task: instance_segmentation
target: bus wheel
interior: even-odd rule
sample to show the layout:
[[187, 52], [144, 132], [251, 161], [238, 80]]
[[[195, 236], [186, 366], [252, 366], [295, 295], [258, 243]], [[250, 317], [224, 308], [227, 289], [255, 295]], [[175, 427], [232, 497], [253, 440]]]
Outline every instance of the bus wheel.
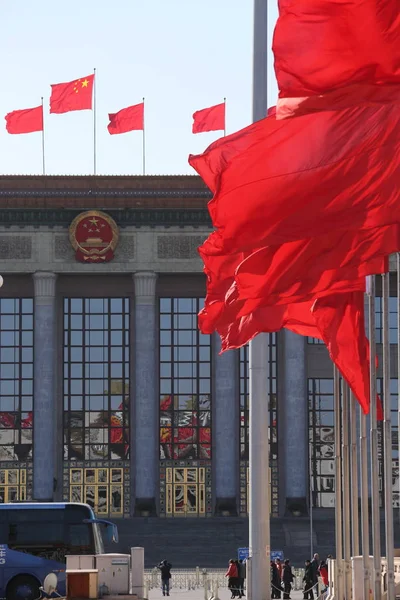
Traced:
[[7, 587], [6, 598], [8, 600], [37, 600], [41, 597], [41, 593], [39, 587], [39, 582], [34, 578], [30, 576], [18, 576], [9, 583]]

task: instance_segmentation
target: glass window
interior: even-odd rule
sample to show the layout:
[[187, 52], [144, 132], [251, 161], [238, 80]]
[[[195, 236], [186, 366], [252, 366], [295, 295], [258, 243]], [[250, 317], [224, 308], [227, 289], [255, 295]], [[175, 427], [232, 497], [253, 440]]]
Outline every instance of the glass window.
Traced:
[[[104, 298], [64, 298], [64, 330], [67, 341], [64, 351], [64, 405], [65, 409], [64, 428], [64, 459], [75, 461], [92, 459], [98, 461], [129, 459], [129, 299], [115, 298], [110, 299]], [[77, 410], [83, 410], [77, 418]], [[126, 364], [127, 368], [123, 369], [122, 364]]]
[[[19, 299], [2, 298], [0, 302], [0, 473], [10, 484], [17, 487], [17, 493], [14, 499], [18, 499], [21, 491], [18, 470], [7, 470], [20, 462], [30, 462], [32, 458], [33, 420], [32, 407], [33, 381], [33, 300], [29, 298]], [[12, 488], [5, 490], [4, 494], [8, 500], [12, 499], [10, 495]], [[10, 473], [14, 473], [12, 479]]]

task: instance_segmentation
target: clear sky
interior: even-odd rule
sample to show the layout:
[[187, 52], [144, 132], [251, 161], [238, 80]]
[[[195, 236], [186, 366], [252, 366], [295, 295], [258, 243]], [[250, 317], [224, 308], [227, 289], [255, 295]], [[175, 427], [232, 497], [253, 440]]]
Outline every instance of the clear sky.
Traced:
[[[140, 174], [142, 169], [142, 133], [138, 132], [109, 136], [107, 114], [140, 102], [145, 96], [146, 162], [147, 174], [194, 174], [187, 162], [187, 154], [200, 152], [220, 136], [218, 132], [192, 135], [192, 112], [221, 102], [227, 97], [227, 133], [233, 132], [251, 123], [253, 0], [70, 0], [61, 3], [53, 0], [2, 0], [0, 16], [0, 43], [2, 91], [0, 98], [0, 118], [13, 110], [37, 106], [44, 96], [46, 140], [46, 170], [48, 174], [89, 174], [93, 172], [93, 118], [90, 110], [57, 115], [49, 115], [50, 84], [65, 82], [88, 75], [97, 69], [97, 174]], [[41, 174], [41, 134], [8, 135], [3, 119], [0, 131], [1, 174]], [[275, 104], [276, 92], [271, 56], [269, 104]], [[265, 0], [269, 3], [271, 36], [277, 13], [275, 0]]]

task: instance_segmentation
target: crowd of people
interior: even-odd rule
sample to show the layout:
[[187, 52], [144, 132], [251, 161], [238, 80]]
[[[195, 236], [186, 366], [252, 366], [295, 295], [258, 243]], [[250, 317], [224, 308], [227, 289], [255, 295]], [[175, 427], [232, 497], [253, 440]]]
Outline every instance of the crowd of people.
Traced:
[[[283, 594], [283, 600], [290, 600], [290, 595], [294, 579], [294, 575], [290, 564], [290, 560], [286, 558], [283, 562], [278, 558], [270, 562], [271, 574], [271, 598], [276, 599], [281, 599]], [[323, 592], [327, 591], [328, 587], [328, 569], [327, 562], [323, 560], [320, 562], [317, 552], [311, 560], [305, 560], [305, 571], [303, 579], [303, 594], [304, 600], [314, 600], [314, 592], [318, 598], [318, 583], [320, 577], [325, 588]], [[246, 577], [246, 563], [241, 560], [230, 559], [228, 569], [225, 575], [228, 579], [228, 587], [231, 592], [231, 599], [236, 598], [241, 598], [245, 595], [244, 590], [244, 584]]]

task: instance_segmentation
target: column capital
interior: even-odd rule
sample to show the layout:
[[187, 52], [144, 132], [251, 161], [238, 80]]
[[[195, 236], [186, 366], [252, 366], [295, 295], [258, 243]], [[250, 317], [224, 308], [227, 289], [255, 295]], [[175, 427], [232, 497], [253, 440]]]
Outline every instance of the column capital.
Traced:
[[34, 294], [36, 299], [43, 298], [55, 298], [55, 287], [57, 276], [55, 273], [51, 272], [42, 271], [38, 271], [33, 274], [34, 288]]
[[133, 274], [133, 278], [135, 287], [135, 294], [136, 300], [143, 304], [153, 304], [155, 301], [156, 284], [157, 278], [157, 274], [153, 272], [140, 271]]

